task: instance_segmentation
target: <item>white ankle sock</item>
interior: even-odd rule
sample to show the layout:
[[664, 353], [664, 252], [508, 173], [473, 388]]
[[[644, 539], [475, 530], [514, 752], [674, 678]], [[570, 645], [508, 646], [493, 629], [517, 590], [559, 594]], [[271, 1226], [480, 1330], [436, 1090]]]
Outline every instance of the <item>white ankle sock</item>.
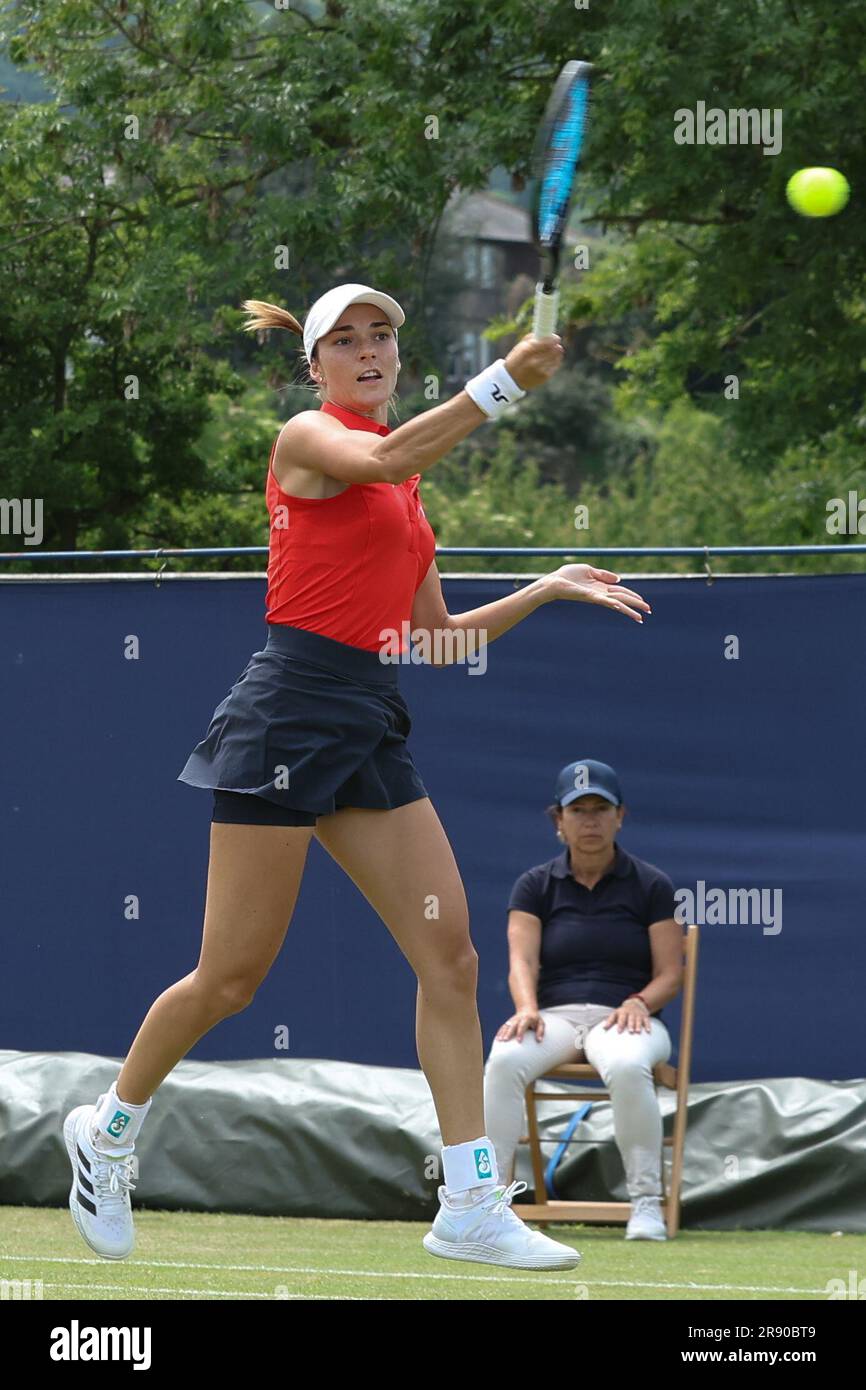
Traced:
[[[476, 1139], [452, 1146], [445, 1146], [442, 1150], [444, 1183], [449, 1200], [458, 1199], [458, 1205], [471, 1205], [482, 1193], [491, 1191], [500, 1184], [494, 1146], [485, 1134]], [[468, 1201], [460, 1200], [463, 1195], [468, 1195]]]
[[119, 1150], [131, 1150], [152, 1102], [152, 1097], [142, 1105], [133, 1105], [120, 1099], [117, 1094], [115, 1082], [107, 1092], [98, 1099], [96, 1111], [91, 1122], [91, 1135], [93, 1142], [101, 1147]]

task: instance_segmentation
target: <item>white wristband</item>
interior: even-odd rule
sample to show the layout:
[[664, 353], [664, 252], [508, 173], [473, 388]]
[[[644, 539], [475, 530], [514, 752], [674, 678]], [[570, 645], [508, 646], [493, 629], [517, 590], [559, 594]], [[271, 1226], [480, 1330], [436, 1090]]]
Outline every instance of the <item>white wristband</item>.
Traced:
[[466, 383], [464, 389], [477, 406], [491, 419], [499, 415], [513, 402], [525, 396], [526, 392], [518, 386], [505, 366], [504, 359], [500, 358]]

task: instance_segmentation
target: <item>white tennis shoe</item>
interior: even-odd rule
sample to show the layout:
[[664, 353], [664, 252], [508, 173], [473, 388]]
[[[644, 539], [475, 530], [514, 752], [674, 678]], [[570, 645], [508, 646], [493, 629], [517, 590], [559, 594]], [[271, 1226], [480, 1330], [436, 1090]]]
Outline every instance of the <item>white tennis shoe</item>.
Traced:
[[582, 1255], [574, 1249], [530, 1228], [511, 1208], [512, 1196], [527, 1189], [527, 1183], [520, 1181], [507, 1186], [499, 1185], [469, 1207], [456, 1205], [450, 1200], [445, 1185], [438, 1187], [440, 1207], [430, 1230], [422, 1241], [427, 1252], [445, 1258], [531, 1269], [571, 1269], [579, 1263]]
[[626, 1229], [626, 1239], [667, 1240], [667, 1233], [659, 1196], [642, 1196], [636, 1198], [632, 1205], [632, 1211]]
[[116, 1154], [95, 1147], [91, 1135], [91, 1125], [102, 1096], [96, 1104], [82, 1105], [69, 1112], [64, 1122], [64, 1139], [72, 1168], [73, 1178], [69, 1198], [69, 1207], [79, 1233], [95, 1252], [108, 1259], [123, 1259], [132, 1251], [135, 1241], [130, 1195], [135, 1186], [132, 1182], [132, 1150], [126, 1150]]

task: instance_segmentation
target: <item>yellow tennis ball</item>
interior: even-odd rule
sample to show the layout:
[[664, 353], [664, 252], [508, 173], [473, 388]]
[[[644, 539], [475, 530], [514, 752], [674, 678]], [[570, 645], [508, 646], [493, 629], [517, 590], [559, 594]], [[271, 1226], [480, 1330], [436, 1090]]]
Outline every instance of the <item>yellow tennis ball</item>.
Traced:
[[850, 187], [844, 175], [837, 170], [821, 166], [801, 169], [791, 176], [786, 187], [786, 195], [791, 206], [801, 215], [813, 217], [824, 217], [838, 213], [847, 203], [850, 193]]

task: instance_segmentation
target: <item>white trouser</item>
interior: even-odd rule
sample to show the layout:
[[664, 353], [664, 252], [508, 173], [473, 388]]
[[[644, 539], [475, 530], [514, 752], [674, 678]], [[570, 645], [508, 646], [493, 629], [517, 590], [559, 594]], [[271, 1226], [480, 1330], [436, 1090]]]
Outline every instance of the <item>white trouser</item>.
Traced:
[[540, 1010], [546, 1028], [540, 1043], [534, 1030], [526, 1030], [522, 1039], [494, 1040], [484, 1070], [485, 1131], [495, 1146], [499, 1176], [504, 1183], [512, 1179], [518, 1141], [527, 1124], [524, 1092], [527, 1084], [561, 1063], [587, 1060], [596, 1069], [610, 1093], [615, 1137], [624, 1165], [629, 1201], [641, 1196], [661, 1196], [661, 1153], [663, 1126], [652, 1074], [653, 1066], [669, 1059], [673, 1045], [665, 1025], [656, 1018], [650, 1020], [651, 1031], [629, 1032], [627, 1027], [618, 1033], [616, 1022], [607, 1030], [601, 1024], [614, 1011], [608, 1005], [576, 1004], [555, 1006]]

